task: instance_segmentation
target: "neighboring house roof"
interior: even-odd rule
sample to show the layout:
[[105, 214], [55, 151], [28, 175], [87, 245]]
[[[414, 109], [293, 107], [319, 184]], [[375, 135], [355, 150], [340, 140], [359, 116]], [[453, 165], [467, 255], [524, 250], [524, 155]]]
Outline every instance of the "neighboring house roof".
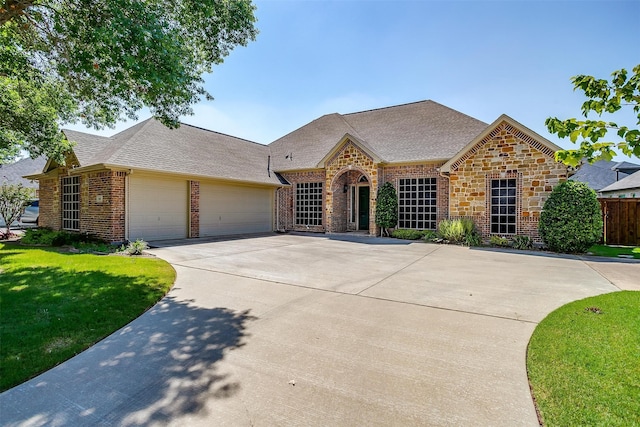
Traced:
[[45, 157], [42, 156], [35, 159], [27, 158], [23, 159], [11, 164], [0, 165], [0, 181], [6, 181], [11, 184], [21, 184], [25, 187], [30, 188], [38, 188], [39, 184], [35, 181], [23, 178], [23, 176], [41, 172], [47, 161]]
[[600, 190], [601, 193], [624, 190], [636, 189], [640, 189], [640, 171], [638, 171]]
[[268, 172], [269, 150], [267, 146], [219, 133], [184, 124], [176, 129], [169, 129], [155, 119], [148, 119], [132, 127], [109, 138], [95, 136], [74, 131], [64, 130], [66, 136], [75, 143], [74, 152], [80, 164], [80, 170], [97, 166], [102, 166], [174, 173], [237, 181], [280, 185], [280, 181], [274, 172]]
[[604, 188], [626, 177], [631, 173], [640, 169], [640, 165], [627, 162], [618, 162], [602, 160], [592, 164], [586, 163], [580, 166], [576, 173], [568, 179], [585, 183], [591, 188], [596, 191], [600, 191]]
[[471, 156], [479, 148], [487, 142], [501, 129], [505, 128], [516, 134], [520, 138], [526, 141], [537, 149], [552, 157], [555, 151], [562, 149], [555, 144], [531, 130], [505, 114], [503, 114], [468, 143], [444, 164], [441, 168], [441, 172], [451, 172], [452, 169], [456, 169], [460, 164]]
[[270, 144], [274, 169], [281, 171], [318, 168], [325, 156], [348, 134], [373, 151], [383, 162], [394, 163], [449, 159], [487, 127], [486, 123], [432, 101], [428, 100], [413, 103], [342, 115], [336, 113], [323, 116], [279, 139]]

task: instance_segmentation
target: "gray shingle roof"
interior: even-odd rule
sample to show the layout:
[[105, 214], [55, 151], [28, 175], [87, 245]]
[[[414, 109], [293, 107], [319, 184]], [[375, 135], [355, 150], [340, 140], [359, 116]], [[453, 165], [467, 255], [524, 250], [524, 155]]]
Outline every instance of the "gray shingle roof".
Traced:
[[21, 184], [25, 187], [30, 188], [38, 188], [38, 181], [33, 181], [23, 178], [23, 176], [37, 174], [42, 172], [47, 160], [46, 158], [41, 156], [35, 159], [27, 158], [23, 159], [11, 164], [0, 165], [0, 181], [4, 182], [5, 181], [11, 184]]
[[585, 183], [591, 188], [596, 191], [600, 191], [604, 188], [628, 176], [628, 174], [621, 171], [614, 170], [614, 168], [620, 167], [624, 170], [629, 170], [633, 168], [640, 168], [640, 165], [636, 165], [632, 163], [626, 162], [621, 166], [620, 163], [612, 161], [601, 160], [593, 163], [593, 164], [586, 163], [581, 166], [576, 173], [568, 179]]
[[102, 150], [112, 140], [109, 138], [66, 129], [63, 132], [69, 141], [76, 143], [73, 150], [78, 160], [81, 165], [90, 164], [93, 157]]
[[638, 171], [608, 186], [601, 189], [600, 192], [606, 192], [631, 189], [640, 188], [640, 171]]
[[155, 119], [148, 119], [110, 138], [98, 137], [71, 131], [65, 131], [66, 135], [77, 144], [74, 150], [82, 167], [100, 164], [126, 168], [152, 170], [239, 181], [272, 184], [280, 183], [275, 173], [267, 171], [269, 148], [263, 145], [215, 132], [184, 124], [177, 129], [170, 130]]
[[109, 138], [73, 131], [64, 131], [69, 139], [77, 143], [74, 151], [82, 167], [101, 164], [125, 168], [152, 170], [249, 182], [276, 184], [281, 183], [275, 173], [267, 171], [268, 160], [271, 155], [271, 171], [282, 171], [317, 168], [319, 163], [348, 133], [383, 162], [392, 163], [449, 159], [487, 128], [487, 124], [430, 100], [342, 115], [336, 113], [323, 116], [265, 146], [238, 138], [184, 124], [178, 129], [170, 130], [154, 119], [149, 119]]
[[[366, 143], [385, 162], [407, 162], [423, 160], [449, 159], [486, 128], [488, 124], [432, 101], [428, 100], [413, 103], [342, 115], [337, 113], [324, 116], [294, 131], [270, 144], [275, 170], [287, 170], [315, 168], [319, 161], [335, 146], [345, 134], [349, 133]], [[286, 155], [293, 155], [293, 160], [286, 159]]]

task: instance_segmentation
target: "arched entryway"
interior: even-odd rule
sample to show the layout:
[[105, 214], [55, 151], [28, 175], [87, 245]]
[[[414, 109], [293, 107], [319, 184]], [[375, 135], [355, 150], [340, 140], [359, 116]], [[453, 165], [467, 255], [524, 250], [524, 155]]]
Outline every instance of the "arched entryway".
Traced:
[[363, 171], [356, 169], [344, 171], [335, 177], [331, 186], [332, 194], [332, 208], [329, 213], [331, 217], [331, 226], [329, 231], [338, 233], [359, 230], [366, 231], [370, 231], [371, 213], [371, 193], [369, 177]]

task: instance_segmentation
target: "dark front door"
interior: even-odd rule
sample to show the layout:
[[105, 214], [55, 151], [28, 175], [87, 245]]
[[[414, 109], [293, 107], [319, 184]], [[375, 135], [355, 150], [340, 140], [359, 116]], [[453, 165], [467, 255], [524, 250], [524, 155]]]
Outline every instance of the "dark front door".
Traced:
[[358, 188], [358, 230], [369, 230], [369, 202], [370, 190], [368, 186], [362, 186]]

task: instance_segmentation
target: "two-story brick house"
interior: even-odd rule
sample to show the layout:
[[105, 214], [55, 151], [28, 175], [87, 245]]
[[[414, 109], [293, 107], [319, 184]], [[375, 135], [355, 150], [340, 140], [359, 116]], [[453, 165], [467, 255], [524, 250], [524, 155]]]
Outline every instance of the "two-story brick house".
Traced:
[[291, 230], [335, 233], [360, 230], [373, 234], [380, 232], [374, 221], [377, 189], [385, 182], [392, 182], [398, 192], [399, 228], [434, 229], [442, 218], [472, 217], [484, 237], [494, 234], [505, 236], [523, 234], [538, 240], [537, 223], [545, 199], [556, 184], [567, 178], [567, 167], [554, 161], [554, 153], [559, 147], [504, 114], [490, 125], [432, 101], [425, 101], [349, 114], [327, 114], [267, 145], [263, 145], [186, 125], [170, 131], [152, 118], [108, 139], [67, 130], [66, 136], [77, 144], [64, 166], [49, 162], [36, 178], [40, 180], [41, 225], [95, 234], [112, 241], [195, 237]]

